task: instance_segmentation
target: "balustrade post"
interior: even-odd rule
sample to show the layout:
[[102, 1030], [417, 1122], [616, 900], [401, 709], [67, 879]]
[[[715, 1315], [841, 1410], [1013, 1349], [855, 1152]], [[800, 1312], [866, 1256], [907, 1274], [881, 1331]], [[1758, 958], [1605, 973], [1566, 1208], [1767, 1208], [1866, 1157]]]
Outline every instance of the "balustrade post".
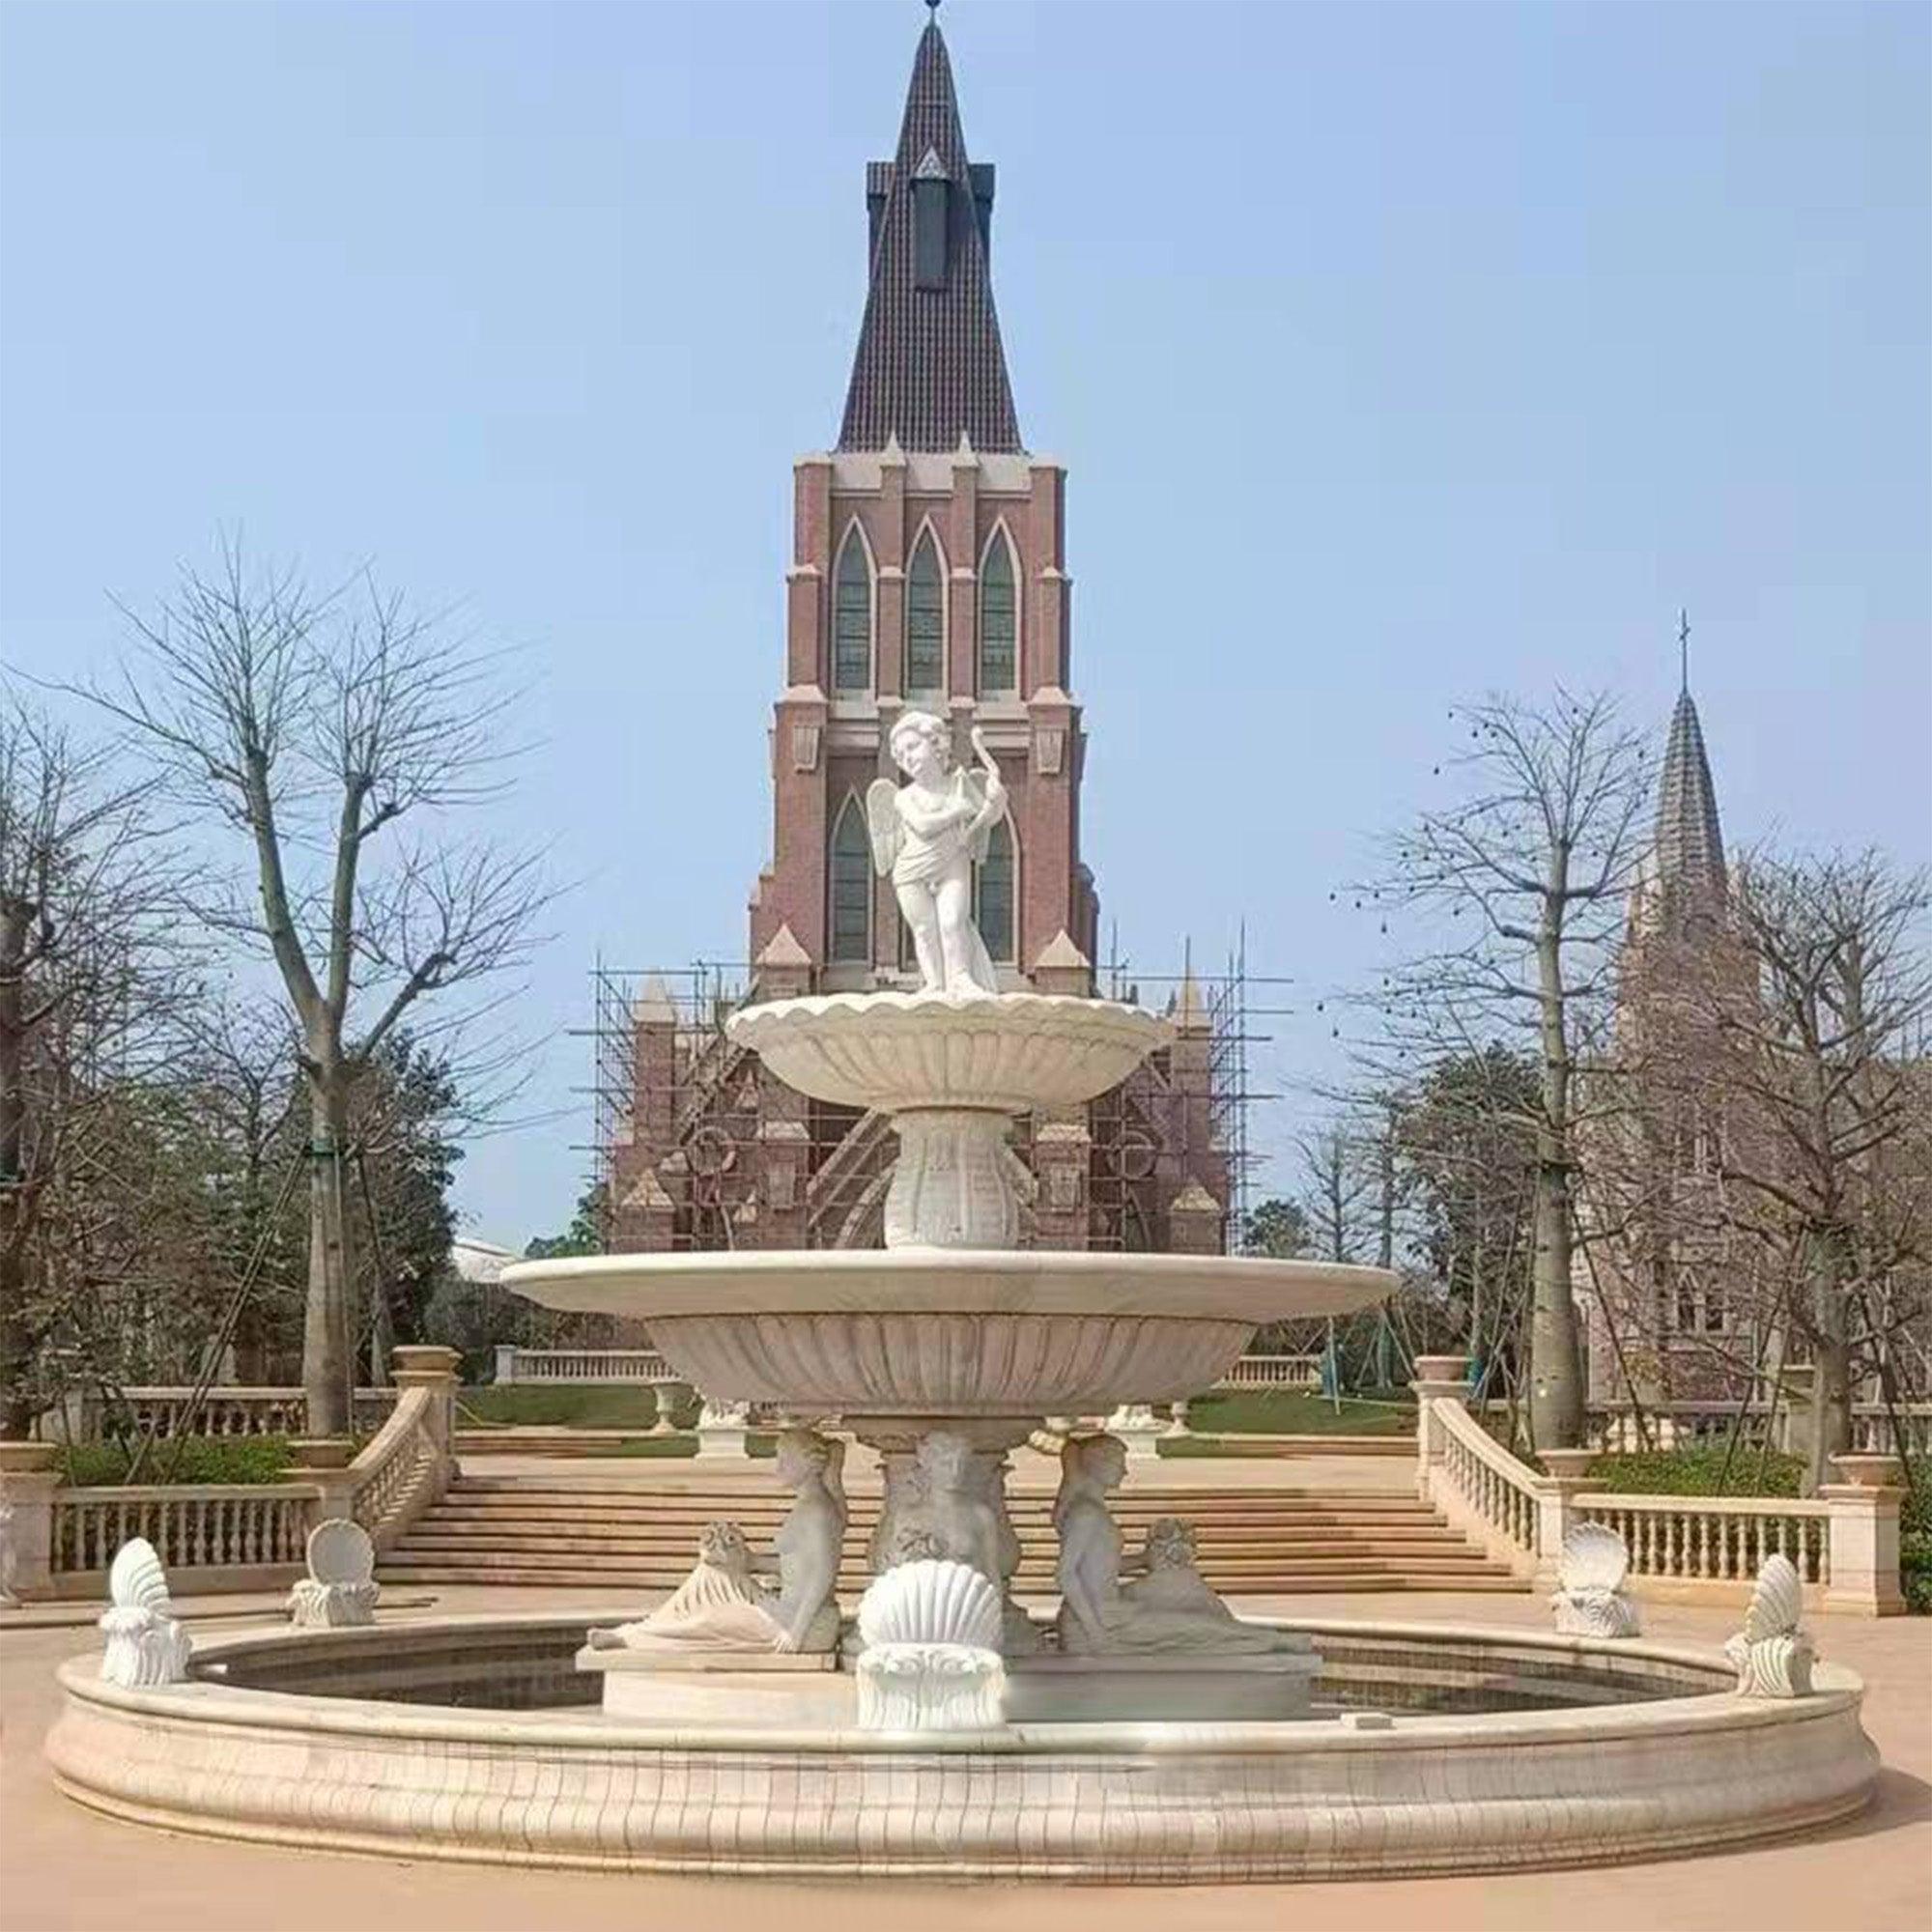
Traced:
[[495, 1362], [493, 1378], [495, 1385], [514, 1384], [517, 1380], [517, 1346], [509, 1344], [497, 1344], [495, 1348]]
[[1607, 1484], [1587, 1474], [1600, 1453], [1593, 1448], [1544, 1450], [1539, 1456], [1548, 1474], [1536, 1482], [1534, 1491], [1536, 1502], [1535, 1579], [1539, 1586], [1555, 1585], [1565, 1538], [1572, 1526], [1583, 1517], [1577, 1498], [1607, 1490]]
[[59, 1483], [55, 1467], [59, 1450], [54, 1443], [0, 1441], [0, 1503], [11, 1512], [0, 1534], [5, 1536], [12, 1552], [12, 1579], [0, 1573], [0, 1587], [10, 1588], [13, 1596], [22, 1602], [52, 1595], [53, 1531], [53, 1497]]
[[298, 1438], [291, 1442], [292, 1466], [290, 1480], [315, 1486], [322, 1492], [313, 1504], [310, 1525], [332, 1519], [353, 1517], [355, 1479], [349, 1468], [355, 1454], [354, 1441], [346, 1437], [329, 1438]]
[[392, 1351], [392, 1378], [400, 1399], [409, 1390], [419, 1387], [430, 1391], [429, 1419], [430, 1432], [442, 1466], [443, 1481], [457, 1474], [453, 1457], [455, 1398], [462, 1356], [457, 1350], [432, 1345], [398, 1345]]
[[1434, 1472], [1442, 1460], [1444, 1437], [1434, 1411], [1439, 1403], [1466, 1406], [1470, 1359], [1467, 1355], [1419, 1356], [1414, 1362], [1415, 1378], [1409, 1384], [1417, 1399], [1417, 1493], [1425, 1500], [1434, 1500]]
[[1888, 1455], [1851, 1455], [1832, 1459], [1840, 1482], [1820, 1487], [1816, 1494], [1828, 1505], [1828, 1576], [1824, 1605], [1827, 1610], [1867, 1616], [1902, 1615], [1907, 1607], [1899, 1583], [1900, 1511], [1905, 1492], [1901, 1485], [1902, 1467], [1897, 1458]]

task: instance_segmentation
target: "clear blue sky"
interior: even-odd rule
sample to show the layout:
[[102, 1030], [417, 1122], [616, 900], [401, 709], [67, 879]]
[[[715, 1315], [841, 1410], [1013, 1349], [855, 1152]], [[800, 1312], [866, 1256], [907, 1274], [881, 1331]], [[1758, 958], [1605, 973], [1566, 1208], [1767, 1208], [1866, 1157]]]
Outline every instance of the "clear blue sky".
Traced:
[[[1730, 836], [1927, 850], [1932, 703], [1932, 13], [1921, 5], [1256, 0], [952, 0], [944, 11], [972, 154], [1000, 167], [994, 272], [1024, 434], [1068, 463], [1076, 684], [1089, 708], [1088, 853], [1126, 951], [1148, 970], [1224, 951], [1245, 914], [1253, 962], [1314, 996], [1366, 973], [1378, 940], [1326, 894], [1426, 792], [1452, 699], [1488, 689], [1607, 684], [1649, 720], [1674, 696], [1676, 608], [1692, 611], [1693, 672]], [[790, 459], [835, 436], [865, 282], [863, 163], [891, 151], [923, 8], [911, 0], [181, 4], [0, 3], [0, 656], [43, 672], [106, 662], [118, 639], [108, 593], [151, 605], [224, 525], [328, 578], [361, 558], [523, 653], [544, 748], [506, 808], [580, 880], [529, 987], [551, 1123], [475, 1145], [461, 1184], [471, 1230], [515, 1243], [566, 1218], [582, 1169], [589, 964], [739, 952], [745, 895], [768, 846], [765, 727], [780, 678]], [[1321, 1064], [1323, 1024], [1276, 1021], [1257, 1083], [1279, 1088]]]

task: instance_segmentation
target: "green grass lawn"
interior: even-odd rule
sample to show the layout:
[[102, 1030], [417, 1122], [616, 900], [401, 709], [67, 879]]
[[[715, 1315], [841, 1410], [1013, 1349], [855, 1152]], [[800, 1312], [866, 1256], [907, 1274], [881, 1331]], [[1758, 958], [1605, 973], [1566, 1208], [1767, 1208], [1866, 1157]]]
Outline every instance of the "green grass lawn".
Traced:
[[1412, 1435], [1415, 1424], [1414, 1403], [1405, 1392], [1379, 1391], [1374, 1396], [1344, 1396], [1338, 1408], [1327, 1397], [1301, 1391], [1245, 1390], [1200, 1397], [1188, 1406], [1188, 1428], [1197, 1434], [1337, 1435]]
[[[650, 1430], [657, 1417], [656, 1398], [651, 1388], [619, 1384], [510, 1385], [465, 1388], [459, 1392], [459, 1428], [472, 1417], [476, 1425], [506, 1424], [600, 1429]], [[672, 1419], [682, 1428], [694, 1426], [698, 1406], [696, 1397], [683, 1390]]]

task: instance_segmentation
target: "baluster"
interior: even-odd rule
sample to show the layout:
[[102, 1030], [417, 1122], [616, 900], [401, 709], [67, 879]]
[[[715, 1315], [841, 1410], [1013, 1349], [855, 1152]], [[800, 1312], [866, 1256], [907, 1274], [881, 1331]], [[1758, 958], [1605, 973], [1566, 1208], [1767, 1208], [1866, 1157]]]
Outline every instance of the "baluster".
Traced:
[[1711, 1517], [1706, 1513], [1700, 1513], [1698, 1520], [1698, 1547], [1695, 1576], [1702, 1578], [1711, 1577]]

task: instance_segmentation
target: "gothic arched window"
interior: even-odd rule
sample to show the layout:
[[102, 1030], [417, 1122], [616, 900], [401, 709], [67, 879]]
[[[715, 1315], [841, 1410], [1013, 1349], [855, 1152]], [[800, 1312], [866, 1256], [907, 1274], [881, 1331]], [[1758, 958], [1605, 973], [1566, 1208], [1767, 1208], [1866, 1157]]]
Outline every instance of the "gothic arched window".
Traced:
[[857, 796], [849, 793], [834, 823], [830, 841], [828, 870], [829, 961], [840, 963], [869, 963], [870, 954], [872, 885], [872, 861], [864, 813]]
[[923, 531], [915, 548], [907, 579], [905, 613], [905, 693], [910, 696], [935, 696], [943, 691], [945, 686], [944, 586], [939, 552], [930, 529]]
[[986, 548], [980, 572], [979, 592], [978, 688], [981, 696], [1011, 694], [1017, 689], [1017, 644], [1016, 578], [1011, 549], [1004, 529], [996, 529]]
[[991, 829], [985, 859], [974, 869], [974, 918], [991, 959], [996, 965], [1016, 963], [1015, 871], [1014, 844], [1009, 820], [1003, 818]]
[[835, 571], [833, 625], [833, 684], [835, 692], [862, 692], [870, 688], [872, 677], [872, 573], [864, 539], [855, 522], [848, 529]]

